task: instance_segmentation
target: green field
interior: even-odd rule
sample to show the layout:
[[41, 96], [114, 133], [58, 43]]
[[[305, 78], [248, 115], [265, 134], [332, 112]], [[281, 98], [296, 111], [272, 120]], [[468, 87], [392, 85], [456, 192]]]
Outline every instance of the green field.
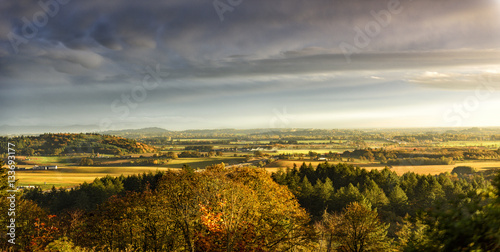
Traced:
[[[153, 158], [154, 154], [165, 154], [170, 151], [178, 153], [184, 151], [184, 146], [191, 146], [198, 141], [215, 141], [228, 140], [232, 143], [226, 144], [211, 145], [214, 149], [225, 148], [241, 148], [245, 146], [260, 145], [267, 145], [270, 140], [260, 141], [253, 141], [249, 139], [238, 141], [227, 138], [203, 138], [193, 139], [179, 138], [180, 145], [164, 145], [160, 153], [152, 152], [145, 154], [128, 154], [133, 158], [124, 158], [113, 155], [101, 155], [102, 158], [93, 158], [94, 166], [80, 166], [80, 159], [91, 155], [90, 153], [64, 156], [33, 156], [26, 160], [24, 156], [19, 156], [19, 162], [18, 167], [31, 168], [36, 165], [42, 166], [51, 165], [57, 165], [59, 170], [41, 171], [33, 171], [29, 170], [16, 172], [16, 176], [19, 181], [19, 185], [38, 185], [45, 189], [52, 187], [72, 187], [84, 182], [91, 182], [96, 178], [108, 175], [112, 176], [129, 175], [141, 173], [180, 169], [185, 165], [195, 168], [203, 168], [215, 164], [224, 163], [228, 165], [246, 162], [246, 158], [241, 156], [253, 156], [253, 152], [224, 152], [223, 157], [208, 157], [171, 159], [166, 163], [159, 165], [150, 165], [145, 162], [147, 158]], [[307, 154], [311, 151], [321, 154], [330, 152], [341, 153], [354, 150], [356, 146], [345, 145], [347, 141], [352, 143], [358, 140], [342, 140], [340, 145], [338, 140], [328, 140], [324, 138], [319, 140], [299, 140], [297, 144], [284, 145], [285, 149], [280, 149], [276, 151], [262, 151], [266, 154], [273, 156], [281, 154], [304, 154], [306, 160], [282, 160], [266, 165], [267, 170], [273, 171], [280, 167], [293, 167], [294, 162], [299, 167], [304, 161], [315, 166], [324, 161], [308, 160]], [[472, 166], [480, 170], [487, 170], [500, 168], [500, 160], [479, 161], [458, 162], [454, 165], [408, 166], [395, 166], [391, 169], [400, 175], [406, 172], [414, 172], [422, 174], [438, 174], [444, 172], [450, 172], [455, 166], [462, 165]], [[466, 150], [466, 147], [481, 147], [496, 150], [500, 145], [500, 141], [446, 141], [444, 142], [436, 142], [426, 145], [428, 153], [432, 153], [441, 148], [460, 148]], [[411, 149], [415, 147], [412, 143], [402, 146], [383, 140], [363, 140], [366, 145], [376, 149], [388, 143], [394, 146], [389, 148], [394, 151]], [[386, 166], [376, 162], [362, 161], [357, 159], [353, 162], [348, 163], [368, 169], [382, 169]], [[140, 162], [146, 165], [138, 165], [134, 160], [141, 157]], [[259, 146], [265, 149], [269, 146]]]
[[[188, 164], [193, 168], [204, 168], [211, 165], [220, 163], [231, 164], [239, 163], [245, 161], [245, 158], [239, 157], [223, 157], [201, 158], [181, 158], [172, 160], [167, 164], [159, 166], [84, 166], [66, 165], [60, 161], [68, 160], [63, 157], [37, 157], [31, 160], [39, 165], [58, 165], [58, 169], [45, 171], [37, 170], [33, 171], [31, 170], [19, 171], [15, 172], [20, 186], [32, 185], [41, 186], [44, 190], [53, 187], [72, 187], [85, 182], [91, 182], [96, 178], [108, 175], [112, 176], [129, 175], [152, 172], [163, 171], [182, 168], [184, 164]], [[31, 165], [22, 165], [18, 167], [24, 167], [31, 168]]]
[[182, 138], [180, 139], [173, 139], [174, 143], [175, 142], [178, 140], [181, 142], [195, 142], [212, 141], [220, 141], [229, 140], [231, 139], [217, 138], [203, 138], [187, 139], [182, 139]]
[[70, 158], [69, 157], [51, 156], [36, 156], [34, 157], [30, 157], [30, 160], [24, 161], [28, 164], [45, 165], [56, 165], [70, 162]]
[[[460, 166], [470, 166], [475, 168], [480, 171], [483, 171], [495, 169], [500, 169], [500, 161], [468, 161], [464, 162], [458, 162], [453, 165], [416, 165], [398, 166], [394, 166], [390, 169], [395, 172], [399, 175], [409, 172], [414, 172], [418, 174], [422, 174], [426, 175], [429, 174], [433, 175], [437, 175], [441, 173], [451, 172], [455, 167]], [[276, 171], [280, 168], [293, 168], [294, 163], [299, 168], [304, 162], [307, 164], [311, 163], [314, 168], [319, 164], [325, 161], [295, 160], [280, 160], [266, 166], [266, 170], [272, 172]], [[355, 162], [347, 162], [347, 164], [351, 164], [368, 170], [375, 169], [381, 170], [387, 166], [377, 162], [361, 161], [356, 158]], [[330, 161], [330, 163], [338, 163], [338, 161]]]
[[338, 144], [339, 142], [339, 140], [298, 140], [300, 141], [296, 141], [300, 144], [314, 144], [312, 143], [321, 144], [330, 144], [330, 142], [333, 143]]
[[29, 170], [16, 172], [16, 177], [18, 180], [18, 184], [22, 186], [31, 185], [41, 186], [43, 189], [47, 189], [53, 186], [58, 187], [72, 187], [85, 182], [91, 182], [96, 178], [108, 175], [115, 176], [126, 175], [124, 176], [148, 172], [153, 172], [167, 170], [170, 168], [154, 167], [148, 167], [142, 166], [140, 167], [65, 167], [57, 170], [41, 171], [31, 171]]
[[183, 165], [186, 164], [190, 165], [193, 168], [204, 168], [211, 165], [216, 164], [222, 163], [229, 164], [233, 164], [243, 162], [245, 161], [245, 158], [241, 157], [213, 157], [209, 158], [181, 158], [172, 160], [167, 164], [161, 167], [172, 168], [182, 168]]
[[500, 141], [447, 141], [449, 142], [444, 142], [436, 143], [435, 146], [442, 147], [484, 147], [488, 148], [497, 149], [500, 147]]
[[330, 149], [301, 149], [279, 150], [278, 149], [277, 154], [308, 154], [310, 150], [311, 151], [316, 152], [321, 154], [330, 152], [330, 151], [334, 153], [336, 152], [338, 153], [342, 153], [347, 150], [351, 151], [354, 149], [350, 148], [334, 148]]
[[268, 141], [231, 141], [230, 144], [233, 145], [244, 145], [261, 144], [269, 144], [270, 140], [266, 140]]

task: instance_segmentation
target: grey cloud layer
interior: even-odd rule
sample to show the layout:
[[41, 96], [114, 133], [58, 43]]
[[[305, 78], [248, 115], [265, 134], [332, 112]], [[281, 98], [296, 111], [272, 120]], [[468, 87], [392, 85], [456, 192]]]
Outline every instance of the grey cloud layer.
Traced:
[[[211, 1], [179, 0], [158, 1], [70, 0], [66, 5], [58, 5], [57, 14], [49, 17], [47, 25], [38, 28], [35, 36], [30, 38], [15, 51], [8, 38], [15, 34], [22, 37], [25, 20], [32, 22], [35, 14], [43, 10], [38, 1], [26, 0], [0, 0], [0, 103], [20, 103], [15, 96], [23, 97], [22, 111], [57, 99], [58, 104], [68, 103], [67, 111], [75, 110], [70, 107], [88, 104], [106, 106], [139, 83], [146, 73], [145, 68], [159, 66], [169, 74], [162, 85], [150, 94], [150, 102], [159, 106], [164, 102], [217, 98], [224, 96], [253, 96], [274, 94], [286, 89], [297, 94], [306, 82], [310, 87], [321, 88], [327, 85], [364, 85], [367, 80], [363, 74], [358, 80], [328, 77], [322, 82], [315, 82], [302, 76], [329, 74], [394, 71], [400, 73], [407, 70], [425, 72], [434, 68], [475, 65], [498, 65], [500, 61], [500, 3], [496, 0], [410, 0], [364, 1], [319, 0], [313, 1], [285, 0], [245, 0], [232, 11], [224, 13], [224, 22], [220, 21]], [[368, 44], [352, 55], [349, 64], [339, 45], [343, 42], [355, 46], [356, 28], [365, 29], [366, 25], [377, 20], [372, 14], [387, 10], [389, 3], [399, 3], [400, 13], [391, 15], [389, 24], [372, 37]], [[410, 81], [428, 86], [435, 84], [426, 76], [417, 76]], [[454, 85], [449, 79], [440, 78], [439, 88]], [[40, 0], [45, 4], [57, 0]], [[12, 115], [23, 112], [11, 110]], [[384, 74], [369, 73], [378, 76]]]
[[[9, 31], [22, 35], [23, 16], [32, 21], [34, 13], [43, 9], [32, 0], [3, 1], [0, 11], [0, 43], [2, 50], [0, 54], [2, 65], [18, 61], [20, 65], [39, 57], [62, 57], [66, 61], [88, 68], [106, 67], [102, 59], [108, 59], [111, 65], [146, 64], [151, 60], [176, 70], [187, 71], [202, 71], [239, 60], [249, 64], [262, 63], [251, 59], [267, 59], [264, 64], [282, 61], [272, 59], [313, 48], [322, 48], [334, 58], [340, 53], [338, 45], [342, 42], [352, 43], [356, 33], [352, 28], [361, 27], [374, 19], [370, 12], [387, 9], [387, 1], [290, 1], [245, 1], [232, 12], [225, 12], [225, 22], [220, 22], [210, 1], [143, 1], [137, 2], [112, 0], [108, 1], [71, 1], [65, 5], [61, 5], [58, 14], [50, 18], [48, 25], [39, 30], [36, 37], [29, 40], [29, 45], [20, 45], [21, 53], [30, 54], [23, 62], [22, 55], [14, 54], [7, 37]], [[464, 0], [446, 1], [400, 1], [401, 13], [391, 17], [391, 23], [362, 51], [371, 52], [392, 51], [449, 50], [465, 48], [474, 49], [496, 48], [500, 43], [500, 25], [498, 4], [491, 0], [468, 1]], [[82, 73], [74, 67], [57, 66], [58, 62], [52, 63], [55, 70], [72, 74]], [[321, 61], [319, 55], [314, 60], [309, 57], [304, 60]], [[308, 52], [323, 55], [320, 50]], [[343, 57], [339, 56], [338, 63], [343, 64]], [[232, 55], [244, 55], [239, 58]]]

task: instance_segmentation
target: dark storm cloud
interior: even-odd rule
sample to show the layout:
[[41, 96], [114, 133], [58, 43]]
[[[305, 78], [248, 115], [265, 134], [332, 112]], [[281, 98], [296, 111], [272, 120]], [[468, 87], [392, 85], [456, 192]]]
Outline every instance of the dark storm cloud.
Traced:
[[[353, 44], [356, 33], [354, 27], [364, 28], [367, 23], [375, 19], [370, 13], [388, 10], [388, 1], [244, 1], [231, 12], [224, 13], [225, 21], [221, 23], [211, 1], [101, 1], [78, 1], [74, 0], [64, 5], [58, 5], [59, 11], [50, 18], [47, 25], [39, 29], [35, 37], [28, 40], [30, 45], [43, 50], [60, 47], [78, 50], [91, 51], [120, 64], [149, 57], [148, 53], [122, 58], [130, 51], [142, 48], [154, 51], [158, 61], [187, 71], [198, 66], [214, 67], [231, 59], [234, 54], [246, 55], [243, 59], [269, 59], [280, 55], [284, 52], [300, 51], [312, 47], [322, 48], [337, 53], [342, 53], [338, 45], [343, 42]], [[453, 0], [427, 1], [399, 1], [400, 13], [391, 15], [390, 22], [362, 51], [367, 52], [393, 51], [446, 50], [466, 48], [489, 48], [499, 45], [499, 34], [498, 8], [493, 8], [495, 2], [483, 0], [477, 1]], [[2, 1], [0, 28], [3, 49], [12, 51], [7, 35], [10, 31], [22, 36], [23, 18], [32, 21], [35, 14], [43, 9], [34, 1]], [[20, 45], [20, 50], [25, 50], [24, 45]], [[2, 57], [17, 57], [12, 55]]]
[[[224, 13], [224, 22], [220, 20], [212, 0], [125, 1], [115, 0], [8, 0], [0, 2], [0, 86], [3, 90], [0, 99], [16, 102], [11, 94], [25, 92], [24, 108], [36, 105], [32, 96], [64, 100], [71, 111], [72, 101], [79, 106], [91, 100], [93, 106], [101, 105], [107, 109], [112, 100], [139, 84], [147, 73], [146, 68], [161, 67], [161, 71], [168, 74], [155, 92], [166, 100], [175, 100], [218, 97], [222, 94], [235, 95], [275, 93], [286, 88], [300, 91], [300, 81], [311, 83], [297, 75], [320, 75], [324, 73], [338, 73], [366, 71], [395, 71], [416, 70], [427, 71], [442, 67], [496, 65], [500, 62], [500, 10], [498, 0], [423, 0], [351, 1], [329, 0], [304, 1], [294, 0], [244, 0], [230, 11]], [[366, 80], [330, 81], [328, 85], [359, 85]], [[416, 75], [410, 82], [431, 85], [432, 81]], [[43, 14], [48, 19], [46, 24], [36, 26]], [[296, 75], [288, 82], [275, 80], [290, 75]], [[341, 44], [352, 46], [348, 55]], [[54, 90], [59, 90], [52, 95], [39, 89]], [[374, 24], [379, 28], [372, 31], [373, 35], [367, 35]], [[151, 93], [151, 101], [162, 100]], [[35, 25], [36, 31], [27, 29], [27, 25]], [[454, 84], [442, 81], [440, 87]], [[92, 92], [100, 92], [90, 99]], [[227, 0], [215, 0], [227, 4]], [[80, 93], [88, 94], [82, 99]]]

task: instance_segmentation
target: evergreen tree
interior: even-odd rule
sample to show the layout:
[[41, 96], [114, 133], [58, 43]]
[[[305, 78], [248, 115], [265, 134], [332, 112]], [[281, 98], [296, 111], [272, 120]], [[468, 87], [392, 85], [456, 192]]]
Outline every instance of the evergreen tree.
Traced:
[[320, 232], [326, 233], [327, 241], [325, 242], [327, 251], [332, 251], [333, 248], [335, 251], [350, 252], [375, 251], [388, 251], [392, 250], [391, 241], [387, 236], [387, 232], [389, 225], [379, 221], [377, 212], [372, 210], [367, 206], [355, 202], [348, 205], [341, 214], [337, 214], [331, 215], [325, 212], [323, 216], [323, 221], [317, 226]]
[[382, 189], [372, 180], [368, 178], [368, 181], [364, 188], [363, 195], [371, 204], [373, 206], [379, 208], [388, 204], [389, 200]]

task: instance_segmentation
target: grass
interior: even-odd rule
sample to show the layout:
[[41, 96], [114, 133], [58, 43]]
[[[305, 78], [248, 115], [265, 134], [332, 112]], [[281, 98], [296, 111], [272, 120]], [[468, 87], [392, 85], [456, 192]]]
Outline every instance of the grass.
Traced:
[[[96, 178], [103, 177], [107, 175], [114, 176], [137, 174], [147, 172], [151, 172], [181, 169], [185, 163], [194, 168], [204, 168], [211, 165], [220, 163], [231, 164], [241, 163], [245, 161], [245, 157], [235, 157], [230, 153], [226, 153], [226, 156], [221, 157], [201, 158], [179, 158], [174, 160], [170, 160], [167, 164], [155, 166], [140, 166], [132, 165], [120, 166], [119, 161], [123, 159], [102, 159], [102, 161], [109, 160], [113, 162], [108, 165], [96, 166], [79, 166], [71, 162], [71, 160], [79, 157], [38, 156], [32, 157], [23, 165], [17, 165], [20, 167], [30, 168], [36, 165], [57, 165], [59, 169], [48, 171], [20, 171], [16, 172], [16, 176], [19, 181], [19, 185], [38, 185], [45, 189], [49, 189], [53, 186], [60, 187], [72, 187], [85, 182], [91, 182]], [[453, 165], [432, 165], [428, 166], [422, 165], [395, 166], [391, 169], [399, 175], [409, 172], [414, 172], [420, 174], [430, 174], [434, 175], [446, 172], [451, 172], [453, 168], [460, 165], [467, 166], [472, 166], [480, 171], [484, 171], [494, 169], [500, 169], [500, 161], [490, 161], [476, 161], [458, 162]], [[310, 163], [315, 167], [324, 161], [309, 160], [306, 156], [306, 160], [281, 160], [267, 165], [265, 169], [271, 172], [277, 171], [279, 167], [288, 167], [292, 169], [294, 162], [298, 168], [306, 161], [306, 165]], [[497, 144], [500, 145], [500, 141], [484, 141], [480, 142], [466, 141], [456, 141], [452, 142], [440, 143], [444, 146], [488, 146]], [[383, 169], [385, 165], [374, 162], [356, 160], [348, 163], [369, 170], [374, 169]], [[354, 150], [349, 148], [322, 148], [311, 150], [318, 153], [327, 153], [331, 151], [341, 153], [347, 150]], [[301, 153], [307, 155], [310, 149], [292, 149], [288, 150], [280, 150], [274, 154]], [[142, 155], [146, 157], [154, 155], [152, 154], [135, 154], [132, 156], [138, 156]], [[245, 154], [250, 155], [253, 153], [236, 153], [239, 155]], [[336, 163], [339, 161], [330, 161], [330, 163]]]
[[228, 164], [232, 164], [239, 163], [245, 161], [245, 158], [241, 157], [214, 157], [210, 158], [181, 158], [173, 160], [171, 160], [168, 164], [164, 165], [165, 167], [172, 168], [182, 168], [183, 165], [186, 164], [190, 165], [193, 168], [205, 168], [206, 166], [210, 166], [210, 165], [223, 163]]
[[333, 148], [331, 149], [302, 149], [278, 150], [277, 154], [308, 154], [310, 150], [311, 151], [316, 152], [321, 154], [331, 152], [329, 151], [333, 152], [342, 153], [347, 150], [351, 151], [354, 149], [350, 148]]
[[[467, 162], [458, 162], [453, 165], [424, 165], [394, 166], [390, 169], [395, 172], [399, 175], [409, 172], [414, 172], [418, 174], [422, 174], [427, 175], [427, 174], [436, 175], [447, 172], [451, 172], [456, 166], [470, 166], [475, 168], [479, 171], [484, 171], [494, 169], [500, 169], [500, 161], [469, 161]], [[297, 167], [301, 166], [304, 161], [308, 165], [310, 162], [315, 169], [319, 163], [323, 163], [323, 161], [312, 161], [306, 160], [302, 161], [294, 160], [280, 160], [269, 165], [264, 168], [268, 171], [273, 172], [277, 171], [279, 167], [286, 168], [293, 168], [293, 164], [295, 163]], [[359, 159], [354, 162], [346, 162], [350, 164], [369, 170], [376, 169], [380, 170], [384, 169], [386, 165], [381, 164], [374, 162], [359, 162]], [[330, 161], [330, 163], [338, 163], [338, 161]]]
[[57, 165], [63, 163], [67, 163], [69, 162], [71, 158], [69, 157], [49, 156], [34, 156], [29, 158], [31, 159], [27, 161], [24, 161], [28, 164], [39, 165]]
[[[220, 163], [231, 164], [242, 162], [246, 158], [238, 157], [223, 157], [201, 158], [180, 158], [175, 160], [171, 160], [168, 164], [160, 166], [70, 166], [55, 162], [58, 157], [40, 157], [40, 159], [36, 160], [36, 164], [45, 165], [50, 164], [54, 164], [58, 165], [58, 169], [45, 171], [35, 170], [16, 171], [16, 175], [19, 185], [25, 186], [28, 185], [35, 185], [40, 186], [44, 189], [49, 189], [53, 186], [58, 187], [71, 187], [76, 186], [84, 182], [92, 182], [95, 178], [99, 178], [108, 175], [115, 177], [123, 175], [125, 176], [130, 175], [144, 173], [180, 169], [184, 164], [188, 164], [193, 168], [204, 168], [207, 166]], [[21, 167], [31, 168], [31, 165], [22, 165]]]
[[298, 140], [297, 142], [301, 144], [303, 143], [306, 144], [316, 143], [323, 144], [329, 144], [330, 142], [338, 144], [339, 140]]
[[107, 167], [67, 167], [56, 170], [42, 171], [28, 171], [30, 170], [16, 172], [16, 176], [19, 185], [38, 185], [45, 189], [50, 188], [53, 186], [58, 187], [72, 187], [80, 184], [84, 182], [91, 182], [98, 178], [108, 175], [115, 177], [123, 175], [130, 175], [150, 172], [165, 171], [170, 168], [154, 167]]
[[180, 140], [180, 142], [195, 142], [212, 141], [225, 141], [230, 140], [232, 139], [227, 139], [219, 138], [221, 139], [213, 138], [196, 138], [192, 139], [174, 139], [174, 143], [175, 142], [178, 140]]
[[491, 147], [494, 149], [498, 149], [499, 146], [500, 148], [500, 141], [450, 141], [448, 142], [443, 142], [435, 144], [436, 146], [443, 147]]
[[241, 140], [243, 141], [231, 141], [230, 144], [234, 146], [245, 145], [262, 144], [270, 144], [268, 143], [272, 140], [261, 141], [259, 140], [251, 141], [247, 141]]

